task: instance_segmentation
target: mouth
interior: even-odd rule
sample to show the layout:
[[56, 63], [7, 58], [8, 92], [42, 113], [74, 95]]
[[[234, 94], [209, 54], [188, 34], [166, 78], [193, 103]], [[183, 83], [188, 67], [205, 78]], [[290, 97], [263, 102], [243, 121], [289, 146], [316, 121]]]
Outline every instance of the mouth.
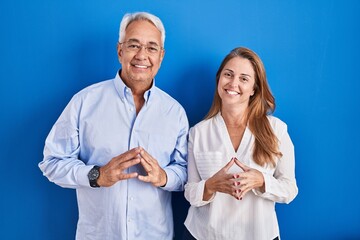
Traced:
[[240, 93], [232, 90], [225, 89], [226, 92], [230, 95], [240, 95]]
[[132, 64], [130, 65], [136, 68], [143, 69], [147, 69], [151, 67], [151, 66], [136, 64]]

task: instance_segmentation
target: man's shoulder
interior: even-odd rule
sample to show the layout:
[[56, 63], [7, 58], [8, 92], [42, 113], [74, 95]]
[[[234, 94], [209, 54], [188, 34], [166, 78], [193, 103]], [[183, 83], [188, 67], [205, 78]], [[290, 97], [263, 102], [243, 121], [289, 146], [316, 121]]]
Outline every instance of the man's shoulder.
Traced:
[[82, 89], [74, 95], [76, 96], [74, 97], [79, 97], [81, 98], [86, 96], [90, 94], [98, 94], [105, 90], [113, 87], [113, 80], [111, 79], [112, 80], [107, 80], [95, 83], [92, 84]]
[[107, 80], [95, 83], [92, 84], [84, 88], [77, 93], [77, 95], [82, 95], [94, 92], [102, 91], [108, 88], [113, 86], [113, 80], [111, 79], [112, 80]]
[[164, 106], [171, 107], [176, 106], [179, 108], [183, 109], [182, 105], [173, 97], [169, 94], [163, 90], [155, 86], [155, 87], [153, 91], [155, 91], [155, 94], [159, 102], [161, 102], [161, 105]]
[[73, 95], [71, 102], [75, 104], [82, 104], [86, 102], [91, 102], [96, 101], [100, 98], [102, 98], [105, 94], [103, 93], [109, 94], [109, 93], [113, 87], [113, 85], [112, 80], [107, 80], [99, 82], [90, 85], [82, 89]]

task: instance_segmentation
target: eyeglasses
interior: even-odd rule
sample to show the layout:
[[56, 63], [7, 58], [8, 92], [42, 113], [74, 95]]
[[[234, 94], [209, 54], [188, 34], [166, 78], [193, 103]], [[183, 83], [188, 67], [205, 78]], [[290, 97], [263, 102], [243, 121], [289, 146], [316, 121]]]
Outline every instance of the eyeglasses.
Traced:
[[132, 41], [130, 39], [130, 41], [119, 43], [122, 44], [126, 47], [124, 49], [128, 52], [138, 52], [144, 47], [147, 54], [151, 55], [155, 55], [159, 53], [163, 48], [155, 44], [148, 44], [146, 45], [138, 43], [140, 42]]

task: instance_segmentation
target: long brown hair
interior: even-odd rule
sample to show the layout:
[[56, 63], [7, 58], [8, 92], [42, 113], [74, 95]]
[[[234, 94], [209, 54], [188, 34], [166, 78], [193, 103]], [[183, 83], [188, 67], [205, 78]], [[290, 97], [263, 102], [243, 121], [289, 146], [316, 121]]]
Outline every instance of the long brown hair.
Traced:
[[255, 74], [254, 95], [250, 97], [247, 113], [248, 125], [250, 130], [255, 137], [255, 141], [253, 151], [253, 160], [262, 167], [266, 164], [271, 164], [274, 168], [275, 164], [275, 158], [283, 156], [279, 149], [278, 144], [278, 140], [273, 131], [267, 116], [268, 115], [273, 113], [275, 109], [275, 99], [271, 92], [270, 88], [267, 81], [265, 69], [263, 63], [256, 53], [249, 49], [243, 47], [239, 47], [232, 50], [223, 60], [216, 74], [216, 85], [214, 97], [211, 108], [205, 118], [208, 119], [216, 115], [221, 109], [222, 103], [217, 89], [221, 73], [226, 64], [233, 58], [238, 57], [248, 59], [252, 64]]

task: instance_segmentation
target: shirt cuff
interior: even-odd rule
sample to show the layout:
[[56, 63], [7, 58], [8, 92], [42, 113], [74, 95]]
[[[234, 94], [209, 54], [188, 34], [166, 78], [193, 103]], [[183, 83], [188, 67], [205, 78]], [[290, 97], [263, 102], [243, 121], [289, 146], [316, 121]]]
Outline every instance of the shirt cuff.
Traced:
[[268, 192], [268, 190], [269, 190], [271, 186], [270, 185], [271, 181], [270, 180], [271, 176], [262, 172], [263, 177], [264, 179], [265, 191], [263, 192], [261, 192], [258, 188], [254, 189], [252, 189], [253, 193], [258, 196], [261, 196]]
[[167, 179], [165, 186], [161, 186], [162, 189], [168, 191], [176, 191], [177, 189], [178, 181], [178, 177], [176, 173], [173, 170], [165, 168], [166, 169], [162, 169], [165, 171]]
[[214, 197], [215, 199], [216, 192], [212, 195], [210, 199], [206, 201], [203, 200], [204, 191], [206, 180], [202, 180], [197, 184], [199, 184], [197, 189], [196, 196], [197, 194], [196, 199], [199, 199], [200, 200], [199, 203], [201, 206], [204, 205], [205, 205], [213, 201]]
[[89, 181], [88, 174], [90, 170], [95, 166], [93, 165], [87, 165], [78, 169], [77, 174], [78, 178], [77, 181], [79, 186], [84, 187], [91, 187]]

